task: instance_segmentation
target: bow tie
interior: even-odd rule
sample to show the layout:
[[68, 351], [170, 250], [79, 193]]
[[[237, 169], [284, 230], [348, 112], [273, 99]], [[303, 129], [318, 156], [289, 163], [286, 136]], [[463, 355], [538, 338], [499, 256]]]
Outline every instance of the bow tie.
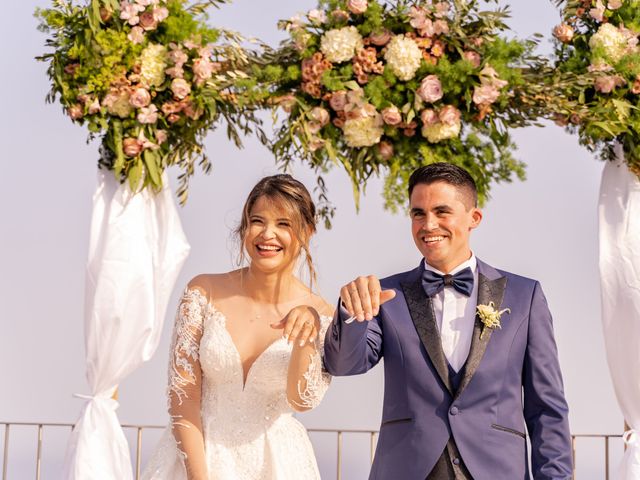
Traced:
[[454, 275], [447, 274], [445, 275], [441, 275], [431, 270], [425, 268], [422, 275], [422, 284], [425, 291], [430, 298], [448, 286], [452, 286], [454, 289], [468, 297], [472, 294], [474, 278], [471, 268], [467, 267]]

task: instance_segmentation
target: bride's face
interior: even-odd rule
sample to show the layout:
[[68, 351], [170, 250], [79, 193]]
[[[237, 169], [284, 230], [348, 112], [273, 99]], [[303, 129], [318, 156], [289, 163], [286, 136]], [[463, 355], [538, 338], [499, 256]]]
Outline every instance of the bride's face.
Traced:
[[276, 272], [293, 268], [300, 251], [300, 245], [295, 235], [290, 213], [275, 201], [265, 197], [259, 197], [249, 213], [248, 226], [244, 240], [244, 247], [251, 260], [252, 267], [256, 267], [265, 272]]

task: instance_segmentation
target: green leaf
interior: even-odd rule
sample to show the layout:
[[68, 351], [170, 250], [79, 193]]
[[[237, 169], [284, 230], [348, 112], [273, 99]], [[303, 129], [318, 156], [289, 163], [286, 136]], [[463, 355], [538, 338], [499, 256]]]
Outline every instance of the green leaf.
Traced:
[[133, 161], [135, 162], [129, 170], [128, 177], [129, 185], [133, 193], [137, 193], [139, 187], [142, 174], [143, 170], [143, 166], [141, 160], [140, 162], [140, 157], [136, 157]]
[[162, 186], [162, 182], [160, 170], [157, 163], [158, 157], [155, 152], [149, 149], [143, 150], [143, 156], [144, 162], [147, 168], [148, 173], [151, 180], [154, 185], [159, 188]]
[[592, 125], [593, 125], [600, 128], [605, 131], [611, 135], [611, 137], [615, 137], [617, 136], [606, 122], [593, 122]]
[[122, 123], [118, 120], [113, 121], [113, 129], [112, 131], [115, 157], [114, 170], [117, 178], [119, 178], [125, 165], [125, 158], [123, 148], [123, 134]]

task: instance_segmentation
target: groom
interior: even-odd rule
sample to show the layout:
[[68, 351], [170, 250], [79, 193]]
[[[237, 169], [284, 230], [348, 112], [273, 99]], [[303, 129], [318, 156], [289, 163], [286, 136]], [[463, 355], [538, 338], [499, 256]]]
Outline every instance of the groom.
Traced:
[[360, 277], [341, 288], [341, 304], [326, 337], [324, 362], [332, 375], [354, 375], [366, 372], [384, 358], [385, 380], [383, 412], [379, 438], [370, 478], [380, 480], [447, 480], [451, 479], [514, 480], [529, 478], [526, 435], [530, 438], [532, 473], [534, 480], [571, 479], [572, 461], [568, 416], [550, 313], [539, 282], [496, 269], [478, 259], [470, 249], [470, 232], [481, 223], [482, 213], [477, 207], [476, 184], [467, 171], [448, 163], [436, 163], [417, 169], [409, 179], [411, 231], [416, 245], [424, 259], [416, 269], [379, 280], [375, 276]]

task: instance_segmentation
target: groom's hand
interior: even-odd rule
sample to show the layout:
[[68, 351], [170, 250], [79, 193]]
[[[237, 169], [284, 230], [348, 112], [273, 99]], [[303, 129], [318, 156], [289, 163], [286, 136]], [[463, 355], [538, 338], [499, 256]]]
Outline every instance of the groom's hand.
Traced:
[[354, 316], [358, 322], [369, 321], [379, 313], [379, 306], [394, 298], [396, 294], [394, 290], [382, 290], [378, 279], [374, 275], [369, 276], [361, 276], [341, 288], [340, 293], [341, 301], [344, 307], [348, 312], [350, 316]]

